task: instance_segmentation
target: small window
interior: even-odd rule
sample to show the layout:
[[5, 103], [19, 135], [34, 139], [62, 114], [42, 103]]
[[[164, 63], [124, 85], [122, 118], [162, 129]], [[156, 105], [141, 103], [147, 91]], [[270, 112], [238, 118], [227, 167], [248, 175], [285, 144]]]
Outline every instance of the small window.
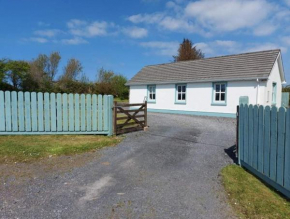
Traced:
[[155, 102], [156, 100], [156, 86], [154, 85], [149, 85], [148, 88], [148, 102]]
[[272, 86], [272, 104], [275, 105], [276, 103], [276, 99], [277, 87], [277, 83], [273, 83]]
[[224, 83], [214, 83], [213, 90], [214, 88], [213, 93], [214, 97], [213, 98], [213, 102], [218, 103], [226, 103], [226, 86], [227, 84], [223, 82]]
[[186, 101], [186, 85], [184, 84], [179, 84], [181, 85], [176, 85], [176, 102], [178, 103], [182, 102], [180, 103], [185, 103]]

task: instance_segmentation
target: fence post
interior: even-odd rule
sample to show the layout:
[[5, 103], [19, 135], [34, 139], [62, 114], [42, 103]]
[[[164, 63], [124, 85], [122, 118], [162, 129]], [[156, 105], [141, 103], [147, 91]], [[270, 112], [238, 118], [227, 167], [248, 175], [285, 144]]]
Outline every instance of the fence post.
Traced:
[[238, 159], [238, 163], [240, 164], [240, 160], [239, 156], [240, 158], [239, 149], [239, 105], [237, 105], [236, 120], [236, 155]]
[[113, 106], [114, 114], [114, 118], [113, 116], [114, 122], [114, 134], [117, 135], [117, 101], [114, 101], [114, 108]]
[[145, 109], [144, 113], [145, 115], [144, 114], [145, 120], [145, 127], [147, 127], [147, 101], [145, 101]]
[[110, 95], [108, 97], [108, 106], [109, 116], [108, 114], [109, 120], [109, 125], [108, 123], [109, 127], [108, 127], [109, 129], [108, 136], [112, 136], [113, 134], [113, 115], [114, 117], [113, 112], [113, 97], [114, 96]]

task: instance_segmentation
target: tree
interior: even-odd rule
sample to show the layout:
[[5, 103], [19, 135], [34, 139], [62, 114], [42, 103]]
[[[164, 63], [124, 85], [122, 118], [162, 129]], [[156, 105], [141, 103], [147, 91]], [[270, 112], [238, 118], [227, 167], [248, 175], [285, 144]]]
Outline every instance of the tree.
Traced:
[[8, 60], [2, 59], [0, 61], [0, 84], [4, 83], [6, 76], [6, 71], [5, 73], [6, 69], [5, 71], [6, 67], [7, 61]]
[[66, 80], [76, 80], [78, 75], [82, 72], [83, 68], [82, 65], [79, 60], [73, 58], [71, 59], [70, 59], [64, 69], [63, 79], [64, 78]]
[[13, 87], [13, 89], [18, 90], [22, 88], [23, 83], [22, 83], [25, 78], [26, 77], [27, 77], [30, 67], [28, 62], [24, 61], [15, 61], [12, 60], [8, 61], [5, 67], [6, 74]]
[[178, 50], [178, 54], [177, 56], [173, 56], [174, 60], [174, 62], [182, 61], [191, 60], [201, 59], [204, 58], [204, 54], [201, 50], [196, 48], [197, 47], [192, 45], [194, 44], [188, 39], [184, 39], [182, 43], [180, 45]]
[[48, 77], [49, 77], [51, 81], [53, 81], [55, 76], [57, 73], [59, 63], [61, 59], [61, 57], [59, 53], [60, 52], [52, 52], [50, 55], [48, 65]]

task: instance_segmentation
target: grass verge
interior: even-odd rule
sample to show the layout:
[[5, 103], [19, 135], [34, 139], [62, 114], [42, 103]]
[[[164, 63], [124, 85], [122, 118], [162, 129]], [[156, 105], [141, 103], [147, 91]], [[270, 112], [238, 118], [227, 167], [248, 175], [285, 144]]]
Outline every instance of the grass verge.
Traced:
[[21, 162], [29, 162], [46, 157], [52, 156], [69, 155], [77, 154], [85, 152], [93, 151], [108, 146], [113, 146], [117, 144], [121, 141], [121, 137], [112, 137], [96, 135], [45, 135], [41, 136], [0, 136], [0, 163]]
[[290, 202], [285, 199], [273, 190], [268, 187], [255, 177], [242, 168], [236, 165], [229, 165], [222, 169], [221, 174], [226, 192], [227, 192], [229, 201], [233, 208], [240, 217], [245, 218], [290, 218]]

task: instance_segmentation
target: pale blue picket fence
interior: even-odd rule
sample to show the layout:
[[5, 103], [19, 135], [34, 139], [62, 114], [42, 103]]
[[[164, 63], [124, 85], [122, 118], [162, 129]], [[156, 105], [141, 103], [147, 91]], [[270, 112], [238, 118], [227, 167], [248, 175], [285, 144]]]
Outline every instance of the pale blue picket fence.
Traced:
[[51, 134], [103, 134], [112, 135], [113, 131], [112, 122], [112, 118], [113, 96], [109, 95], [72, 94], [48, 93], [24, 92], [6, 91], [7, 92], [0, 91], [0, 135], [4, 135]]
[[277, 108], [277, 107], [245, 105], [241, 104], [239, 107], [239, 130], [238, 153], [239, 163], [244, 167], [267, 183], [275, 188], [289, 198], [290, 198], [290, 110], [283, 107]]

